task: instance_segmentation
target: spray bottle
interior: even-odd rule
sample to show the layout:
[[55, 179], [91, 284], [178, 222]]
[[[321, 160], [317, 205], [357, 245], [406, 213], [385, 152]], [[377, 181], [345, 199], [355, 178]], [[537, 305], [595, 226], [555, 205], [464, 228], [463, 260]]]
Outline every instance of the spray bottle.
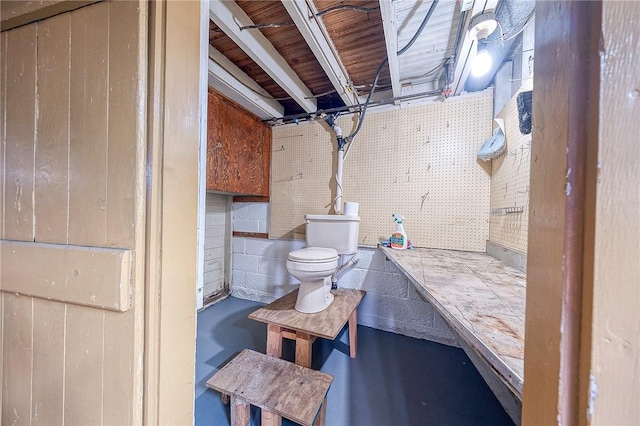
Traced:
[[390, 244], [391, 248], [402, 250], [407, 249], [408, 244], [408, 240], [407, 235], [403, 227], [404, 216], [396, 213], [392, 214], [393, 219], [397, 226], [396, 231], [392, 235], [390, 239]]

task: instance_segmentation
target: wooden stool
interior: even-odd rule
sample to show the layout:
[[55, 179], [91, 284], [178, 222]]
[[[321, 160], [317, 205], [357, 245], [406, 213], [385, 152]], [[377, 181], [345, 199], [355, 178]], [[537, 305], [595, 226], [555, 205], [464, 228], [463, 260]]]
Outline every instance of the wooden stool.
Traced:
[[231, 397], [231, 426], [248, 426], [250, 418], [250, 404], [262, 408], [262, 426], [281, 425], [281, 416], [305, 426], [324, 425], [326, 414], [326, 395], [334, 377], [330, 375], [247, 349], [245, 349], [207, 381], [207, 386]]
[[283, 338], [290, 339], [296, 341], [295, 358], [295, 363], [307, 367], [311, 367], [311, 350], [312, 344], [317, 337], [334, 340], [348, 321], [349, 327], [349, 336], [350, 358], [356, 358], [357, 332], [357, 308], [365, 294], [364, 291], [351, 289], [339, 289], [331, 291], [334, 296], [334, 301], [328, 308], [317, 313], [308, 314], [299, 312], [294, 309], [298, 293], [297, 289], [269, 304], [251, 313], [248, 318], [267, 323], [267, 354], [276, 357], [281, 357]]

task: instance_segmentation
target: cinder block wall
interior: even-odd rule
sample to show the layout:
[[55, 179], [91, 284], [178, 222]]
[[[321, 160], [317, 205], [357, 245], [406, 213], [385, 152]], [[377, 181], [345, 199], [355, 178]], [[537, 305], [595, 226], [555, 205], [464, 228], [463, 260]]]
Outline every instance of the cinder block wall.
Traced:
[[203, 291], [205, 297], [215, 293], [219, 292], [223, 289], [225, 276], [225, 252], [227, 209], [227, 196], [217, 194], [207, 193], [206, 198], [205, 225], [204, 264], [204, 282]]
[[[457, 346], [456, 338], [431, 304], [423, 300], [403, 273], [377, 249], [360, 247], [357, 255], [358, 261], [356, 266], [339, 277], [338, 287], [366, 290], [367, 294], [358, 310], [358, 324], [409, 336]], [[233, 266], [231, 286], [232, 295], [240, 298], [265, 302], [270, 302], [297, 288], [298, 281], [290, 276], [286, 268], [286, 261], [289, 252], [306, 246], [304, 241], [280, 239], [276, 240], [233, 237]], [[256, 232], [266, 232], [268, 221], [268, 203], [233, 203], [233, 225], [235, 231]]]

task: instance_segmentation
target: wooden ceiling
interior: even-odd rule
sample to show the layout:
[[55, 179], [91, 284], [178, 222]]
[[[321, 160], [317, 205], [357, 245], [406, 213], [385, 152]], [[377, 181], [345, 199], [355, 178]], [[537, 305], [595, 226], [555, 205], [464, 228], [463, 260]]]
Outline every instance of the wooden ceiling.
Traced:
[[[263, 119], [280, 120], [348, 107], [353, 113], [363, 103], [371, 90], [377, 68], [388, 58], [382, 68], [376, 85], [374, 98], [398, 99], [415, 94], [426, 96], [441, 95], [447, 88], [458, 87], [457, 94], [461, 91], [468, 71], [468, 54], [476, 47], [466, 37], [468, 22], [471, 16], [496, 6], [498, 0], [471, 1], [442, 0], [210, 0], [210, 39], [209, 84]], [[421, 35], [399, 63], [396, 52], [417, 32]], [[421, 34], [417, 31], [424, 18], [434, 12]], [[455, 74], [454, 82], [446, 78], [445, 63], [451, 66], [449, 75]], [[469, 5], [466, 13], [460, 11], [462, 2]]]

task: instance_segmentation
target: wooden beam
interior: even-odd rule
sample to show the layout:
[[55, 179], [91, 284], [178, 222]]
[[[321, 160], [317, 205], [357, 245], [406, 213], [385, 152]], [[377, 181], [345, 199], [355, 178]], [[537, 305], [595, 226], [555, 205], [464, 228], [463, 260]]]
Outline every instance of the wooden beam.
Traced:
[[308, 2], [304, 0], [281, 0], [284, 6], [312, 51], [342, 100], [348, 106], [358, 105], [359, 101], [356, 91], [352, 89], [352, 84], [345, 68], [341, 61], [322, 21], [315, 18], [317, 11], [313, 2]]
[[393, 97], [399, 97], [402, 93], [402, 88], [400, 82], [399, 68], [397, 55], [398, 47], [398, 31], [396, 23], [395, 10], [394, 2], [386, 0], [380, 0], [380, 9], [383, 22], [383, 26], [386, 44], [388, 63], [392, 87], [392, 91]]
[[242, 9], [234, 1], [216, 0], [210, 0], [210, 18], [220, 28], [278, 84], [307, 112], [315, 112], [317, 108], [317, 103], [311, 92], [263, 34], [257, 30], [249, 30], [241, 31], [240, 26], [255, 25]]
[[[1, 240], [0, 245], [0, 285], [2, 291], [23, 294], [35, 297], [123, 312], [129, 310], [132, 254], [131, 250], [124, 249], [24, 242]], [[32, 266], [24, 269], [24, 265]]]
[[284, 113], [284, 107], [277, 101], [272, 99], [268, 93], [245, 73], [221, 53], [211, 46], [209, 46], [209, 55], [208, 68], [209, 74], [208, 85], [236, 102], [257, 116], [264, 120], [268, 120], [272, 118], [281, 118]]

